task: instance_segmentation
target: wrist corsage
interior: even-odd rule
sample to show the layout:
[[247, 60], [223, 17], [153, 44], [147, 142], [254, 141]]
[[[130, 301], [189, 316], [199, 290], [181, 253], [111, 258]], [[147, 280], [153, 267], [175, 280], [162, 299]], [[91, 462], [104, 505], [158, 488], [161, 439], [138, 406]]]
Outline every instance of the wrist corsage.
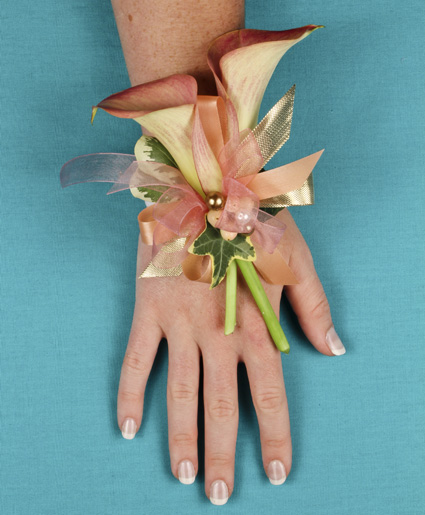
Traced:
[[287, 206], [313, 204], [312, 171], [323, 150], [286, 165], [265, 172], [264, 167], [289, 138], [294, 104], [295, 85], [280, 99], [261, 121], [257, 122], [262, 97], [275, 67], [288, 49], [320, 26], [309, 25], [297, 29], [275, 32], [245, 29], [227, 33], [213, 41], [208, 52], [208, 63], [215, 79], [218, 96], [198, 96], [196, 79], [188, 75], [175, 75], [133, 87], [107, 97], [92, 109], [92, 122], [98, 107], [117, 117], [133, 119], [141, 125], [145, 134], [135, 144], [135, 155], [119, 154], [93, 154], [74, 158], [61, 168], [61, 183], [63, 187], [76, 183], [93, 181], [114, 183], [109, 193], [130, 189], [134, 196], [153, 203], [141, 211], [138, 218], [142, 240], [152, 248], [152, 259], [140, 277], [169, 277], [183, 274], [190, 280], [208, 282], [213, 289], [226, 277], [226, 301], [225, 334], [232, 334], [236, 325], [237, 267], [241, 271], [261, 312], [273, 340], [280, 351], [289, 352], [288, 342], [266, 295], [259, 277], [272, 284], [296, 284], [296, 279], [281, 254], [281, 240], [286, 226], [275, 215]]

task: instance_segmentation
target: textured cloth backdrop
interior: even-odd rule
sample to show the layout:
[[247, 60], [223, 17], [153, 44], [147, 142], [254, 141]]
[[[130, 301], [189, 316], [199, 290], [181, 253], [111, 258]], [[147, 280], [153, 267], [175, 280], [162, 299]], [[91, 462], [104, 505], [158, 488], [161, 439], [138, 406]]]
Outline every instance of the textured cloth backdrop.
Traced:
[[422, 0], [295, 1], [291, 2], [247, 0], [247, 26], [269, 30], [286, 29], [312, 23], [326, 25], [286, 54], [266, 93], [263, 113], [295, 82], [297, 86], [292, 136], [270, 166], [279, 166], [325, 147], [325, 153], [315, 169], [316, 206], [292, 210], [314, 255], [316, 266], [330, 300], [335, 325], [348, 351], [344, 357], [331, 359], [320, 355], [309, 345], [284, 301], [281, 315], [293, 350], [282, 358], [290, 407], [294, 466], [285, 486], [271, 487], [262, 468], [258, 429], [244, 368], [240, 368], [241, 411], [236, 460], [235, 494], [223, 509], [211, 506], [205, 496], [202, 471], [193, 486], [181, 486], [169, 470], [166, 405], [167, 348], [162, 342], [146, 394], [145, 414], [141, 431], [132, 442], [122, 439], [116, 421], [116, 392], [132, 316], [137, 238], [137, 213], [142, 205], [127, 192], [106, 197], [107, 185], [88, 184], [60, 190], [59, 167], [73, 156], [94, 152], [132, 152], [139, 126], [99, 113], [94, 126], [89, 125], [91, 104], [129, 85], [112, 11], [108, 0], [32, 1], [7, 1], [2, 13], [1, 180], [1, 457], [0, 511], [6, 515], [177, 514], [199, 514], [221, 509], [230, 513], [338, 514], [424, 514], [425, 499], [424, 437], [425, 433], [424, 211], [424, 5]]

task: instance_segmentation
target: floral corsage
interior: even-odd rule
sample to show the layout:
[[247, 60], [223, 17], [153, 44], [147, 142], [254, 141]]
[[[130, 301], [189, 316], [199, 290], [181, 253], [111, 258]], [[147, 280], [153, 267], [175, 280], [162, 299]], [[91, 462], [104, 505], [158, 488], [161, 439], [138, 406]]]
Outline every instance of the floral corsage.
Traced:
[[226, 277], [225, 335], [232, 334], [236, 325], [236, 306], [237, 272], [239, 268], [253, 295], [275, 344], [281, 352], [289, 352], [288, 342], [266, 295], [259, 277], [272, 284], [296, 284], [296, 279], [281, 254], [282, 240], [285, 226], [276, 214], [287, 206], [313, 204], [312, 171], [323, 150], [291, 163], [267, 171], [263, 168], [289, 138], [294, 104], [295, 85], [280, 99], [258, 124], [258, 115], [263, 95], [274, 69], [287, 50], [320, 26], [310, 25], [299, 28], [275, 32], [245, 29], [227, 33], [213, 41], [208, 52], [208, 64], [214, 75], [218, 96], [197, 95], [197, 81], [190, 75], [175, 75], [133, 87], [107, 97], [92, 109], [92, 122], [98, 107], [117, 117], [133, 119], [141, 125], [145, 134], [136, 142], [134, 154], [92, 154], [75, 158], [64, 165], [61, 171], [61, 186], [90, 181], [114, 182], [109, 193], [130, 189], [134, 196], [153, 203], [141, 211], [138, 219], [142, 240], [152, 248], [152, 258], [140, 277], [169, 277], [183, 274], [190, 280], [208, 282], [213, 289]]

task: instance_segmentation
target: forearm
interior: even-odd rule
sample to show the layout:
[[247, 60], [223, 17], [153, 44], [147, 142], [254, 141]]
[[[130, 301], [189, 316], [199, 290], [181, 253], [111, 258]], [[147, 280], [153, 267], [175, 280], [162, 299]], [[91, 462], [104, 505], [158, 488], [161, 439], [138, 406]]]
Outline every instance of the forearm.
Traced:
[[213, 93], [213, 80], [206, 61], [206, 51], [210, 42], [216, 37], [228, 31], [242, 28], [244, 24], [244, 0], [216, 0], [212, 2], [204, 0], [117, 0], [112, 0], [112, 3], [131, 84], [134, 85], [158, 79], [176, 73], [192, 74], [198, 81], [200, 93]]

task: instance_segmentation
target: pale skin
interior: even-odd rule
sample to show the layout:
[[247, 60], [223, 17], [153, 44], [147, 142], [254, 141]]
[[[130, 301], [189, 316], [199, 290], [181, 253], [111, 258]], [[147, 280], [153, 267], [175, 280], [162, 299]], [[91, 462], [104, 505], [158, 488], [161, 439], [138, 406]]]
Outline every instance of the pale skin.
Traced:
[[[167, 338], [169, 355], [167, 397], [171, 472], [179, 479], [179, 464], [188, 459], [193, 464], [195, 476], [198, 471], [197, 441], [198, 437], [197, 419], [200, 363], [202, 358], [204, 377], [205, 437], [205, 493], [210, 499], [221, 495], [220, 504], [226, 502], [226, 488], [216, 495], [210, 487], [217, 480], [224, 481], [230, 498], [234, 487], [234, 467], [238, 420], [237, 367], [240, 361], [245, 364], [260, 430], [262, 456], [265, 473], [270, 476], [269, 463], [279, 459], [288, 475], [291, 469], [292, 457], [289, 417], [282, 370], [282, 356], [273, 343], [256, 305], [243, 281], [239, 278], [237, 325], [235, 332], [229, 336], [224, 336], [224, 282], [211, 292], [207, 285], [190, 281], [181, 275], [177, 278], [137, 279], [136, 284], [136, 301], [130, 337], [121, 372], [118, 396], [118, 424], [129, 439], [138, 431], [142, 422], [144, 392], [161, 338]], [[214, 93], [214, 83], [206, 63], [206, 49], [214, 38], [228, 31], [244, 27], [244, 2], [240, 0], [180, 0], [171, 2], [167, 0], [112, 0], [113, 5], [131, 83], [135, 85], [178, 73], [194, 75], [199, 81], [201, 94]], [[300, 284], [285, 287], [285, 291], [306, 336], [318, 351], [327, 356], [341, 355], [345, 350], [334, 331], [328, 301], [314, 267], [310, 251], [289, 212], [285, 210], [279, 215], [287, 226], [284, 238], [284, 256]], [[264, 284], [276, 314], [279, 310], [282, 287]], [[139, 241], [137, 277], [149, 259], [150, 249]], [[125, 422], [128, 418], [136, 421], [131, 432]]]

